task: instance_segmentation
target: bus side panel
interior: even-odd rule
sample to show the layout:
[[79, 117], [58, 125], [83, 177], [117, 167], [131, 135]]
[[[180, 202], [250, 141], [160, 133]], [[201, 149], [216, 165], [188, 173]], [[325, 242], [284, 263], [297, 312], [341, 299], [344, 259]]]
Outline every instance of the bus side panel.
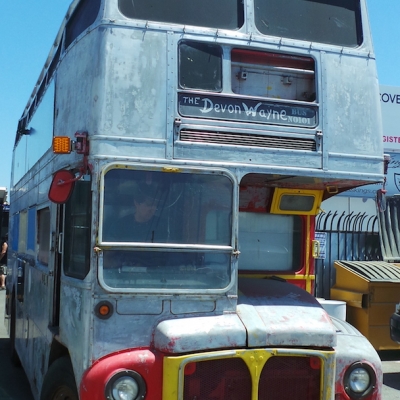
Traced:
[[[80, 41], [80, 46], [72, 47], [60, 65], [57, 76], [57, 113], [55, 133], [72, 135], [76, 130], [86, 130], [93, 134], [106, 135], [110, 137], [130, 137], [150, 139], [165, 139], [166, 107], [166, 36], [150, 32], [130, 31], [130, 40], [126, 40], [127, 31], [123, 29], [112, 29], [102, 28], [91, 32]], [[156, 157], [165, 157], [165, 145], [155, 141], [152, 145], [136, 143], [130, 149], [114, 145], [106, 148], [109, 155], [127, 154], [141, 156], [157, 151]], [[98, 151], [95, 146], [91, 151]], [[99, 49], [93, 53], [93, 48]]]
[[102, 112], [101, 130], [108, 135], [118, 135], [138, 138], [165, 139], [165, 129], [167, 121], [167, 104], [167, 85], [176, 85], [175, 80], [169, 82], [167, 74], [167, 34], [149, 31], [143, 32], [139, 30], [130, 31], [130, 38], [126, 41], [126, 31], [122, 29], [107, 29], [104, 36], [105, 78], [107, 90], [103, 94], [103, 101], [98, 102], [104, 105]]
[[383, 143], [380, 135], [374, 135], [374, 132], [381, 132], [381, 120], [375, 116], [380, 112], [378, 84], [376, 74], [376, 68], [374, 59], [326, 53], [321, 55], [323, 69], [322, 73], [323, 87], [323, 101], [325, 105], [323, 119], [324, 148], [329, 149], [329, 164], [324, 167], [330, 170], [346, 172], [354, 170], [377, 174], [382, 173], [382, 165]]
[[[93, 302], [91, 293], [83, 282], [74, 284], [68, 284], [65, 282], [62, 286], [60, 302], [60, 340], [68, 350], [73, 365], [78, 387], [80, 381], [78, 377], [82, 377], [85, 370], [91, 365], [92, 359], [93, 333]], [[91, 280], [91, 273], [86, 279]]]

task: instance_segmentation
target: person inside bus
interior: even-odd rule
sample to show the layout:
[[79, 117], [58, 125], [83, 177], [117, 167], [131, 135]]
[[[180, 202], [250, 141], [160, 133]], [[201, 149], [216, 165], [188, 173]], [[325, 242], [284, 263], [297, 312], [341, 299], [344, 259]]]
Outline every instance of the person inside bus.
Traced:
[[144, 242], [153, 243], [157, 242], [165, 243], [167, 239], [167, 230], [157, 214], [158, 207], [161, 206], [161, 189], [153, 184], [148, 184], [144, 182], [140, 186], [136, 185], [131, 185], [129, 192], [130, 199], [129, 204], [119, 210], [117, 218], [112, 221], [110, 229], [105, 234], [105, 240], [123, 242]]
[[[154, 184], [140, 183], [125, 182], [123, 186], [118, 192], [119, 206], [115, 209], [114, 218], [108, 218], [103, 238], [105, 241], [131, 243], [139, 242], [144, 243], [164, 243], [168, 241], [168, 236], [166, 226], [160, 219], [159, 208], [162, 208], [163, 201], [162, 198], [163, 189]], [[113, 260], [112, 264], [119, 267], [128, 266], [159, 267], [164, 265], [167, 261], [165, 257], [165, 252], [148, 249], [144, 251], [123, 251], [113, 252]]]
[[0, 290], [5, 290], [5, 280], [7, 260], [8, 240], [8, 234], [4, 234], [6, 235], [2, 238], [1, 250], [0, 259]]

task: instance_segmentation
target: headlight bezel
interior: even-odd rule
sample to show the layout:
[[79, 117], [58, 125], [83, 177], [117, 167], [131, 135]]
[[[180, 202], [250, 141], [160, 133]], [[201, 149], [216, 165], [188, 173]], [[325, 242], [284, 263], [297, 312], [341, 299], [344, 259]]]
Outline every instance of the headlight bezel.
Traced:
[[[351, 399], [361, 400], [370, 395], [376, 386], [376, 375], [375, 371], [372, 366], [366, 363], [362, 362], [354, 362], [351, 366], [347, 368], [343, 380], [344, 387], [347, 394]], [[353, 371], [360, 368], [363, 369], [368, 373], [370, 380], [368, 387], [364, 391], [360, 392], [353, 391], [350, 384], [350, 377]]]
[[126, 377], [133, 379], [136, 383], [138, 387], [138, 394], [134, 400], [144, 399], [146, 392], [146, 385], [144, 380], [140, 374], [135, 371], [124, 369], [126, 370], [121, 370], [112, 375], [105, 386], [105, 396], [107, 400], [115, 400], [113, 393], [114, 386], [117, 381], [121, 378]]

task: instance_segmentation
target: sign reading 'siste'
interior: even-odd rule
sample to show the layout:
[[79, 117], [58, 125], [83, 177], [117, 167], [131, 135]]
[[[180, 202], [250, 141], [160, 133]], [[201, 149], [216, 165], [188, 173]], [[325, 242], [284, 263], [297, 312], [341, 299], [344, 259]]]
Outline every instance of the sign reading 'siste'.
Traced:
[[214, 119], [226, 119], [244, 122], [268, 123], [278, 125], [286, 125], [304, 127], [315, 127], [317, 124], [317, 112], [315, 107], [293, 106], [270, 102], [214, 96], [194, 95], [179, 93], [179, 112], [182, 116], [207, 118]]
[[382, 113], [383, 133], [383, 138], [384, 150], [387, 152], [400, 152], [400, 87], [380, 86], [380, 101]]

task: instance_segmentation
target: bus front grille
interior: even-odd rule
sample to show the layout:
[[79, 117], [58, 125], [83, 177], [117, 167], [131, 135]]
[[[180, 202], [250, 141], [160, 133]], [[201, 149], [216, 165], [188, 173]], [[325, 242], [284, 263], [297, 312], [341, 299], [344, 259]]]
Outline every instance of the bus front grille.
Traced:
[[[243, 359], [237, 358], [229, 358], [188, 363], [185, 368], [184, 377], [184, 400], [204, 399], [213, 400], [251, 400], [253, 387], [252, 378], [248, 367]], [[258, 400], [320, 400], [321, 386], [321, 365], [318, 358], [311, 357], [285, 356], [283, 357], [271, 357], [265, 364], [259, 377], [258, 386]]]
[[316, 143], [315, 139], [286, 137], [279, 136], [236, 133], [232, 133], [217, 131], [206, 131], [181, 129], [180, 133], [180, 140], [184, 142], [195, 142], [224, 145], [246, 146], [268, 148], [288, 149], [293, 150], [316, 151]]

